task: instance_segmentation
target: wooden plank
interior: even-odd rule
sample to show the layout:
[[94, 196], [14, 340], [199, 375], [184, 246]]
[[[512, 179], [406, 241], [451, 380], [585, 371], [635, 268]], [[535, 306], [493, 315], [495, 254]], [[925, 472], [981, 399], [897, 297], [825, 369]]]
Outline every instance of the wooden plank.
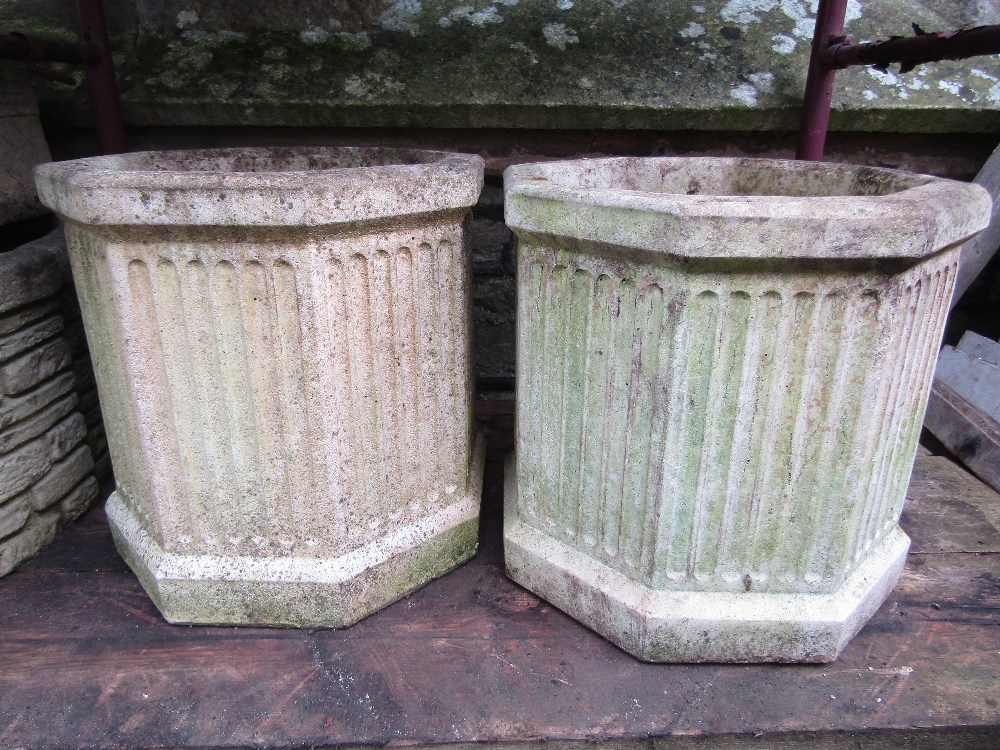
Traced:
[[[650, 665], [634, 659], [504, 577], [500, 552], [501, 451], [490, 456], [484, 493], [483, 545], [476, 563], [458, 569], [349, 629], [340, 631], [186, 627], [165, 624], [131, 573], [104, 562], [113, 551], [102, 513], [91, 513], [37, 561], [0, 581], [0, 747], [201, 749], [411, 745], [467, 749], [516, 750], [543, 744], [550, 750], [583, 750], [598, 743], [610, 750], [670, 750], [674, 748], [723, 748], [984, 747], [1000, 730], [1000, 648], [1000, 555], [993, 551], [1000, 507], [995, 494], [944, 457], [918, 457], [905, 514], [914, 549], [899, 586], [835, 664], [826, 665]], [[492, 446], [502, 446], [511, 414], [495, 411]]]
[[956, 348], [990, 364], [996, 366], [1000, 366], [1000, 343], [971, 331], [966, 331], [963, 335]]
[[968, 353], [945, 345], [939, 354], [934, 379], [935, 383], [946, 384], [972, 406], [994, 420], [1000, 420], [1000, 368]]
[[952, 308], [972, 284], [996, 252], [1000, 244], [1000, 176], [1000, 146], [997, 146], [974, 179], [975, 183], [983, 186], [990, 194], [993, 199], [993, 203], [990, 223], [988, 227], [970, 240], [964, 243], [961, 249], [960, 263], [953, 296], [951, 303]]
[[892, 614], [875, 618], [835, 664], [820, 666], [650, 665], [637, 662], [600, 638], [535, 638], [500, 640], [455, 635], [420, 644], [398, 638], [335, 640], [328, 631], [301, 635], [298, 639], [250, 638], [221, 641], [193, 628], [182, 644], [151, 642], [140, 638], [7, 641], [0, 657], [0, 745], [32, 748], [294, 746], [502, 741], [631, 738], [683, 733], [700, 735], [757, 732], [836, 731], [995, 724], [1000, 691], [1000, 661], [996, 654], [995, 627], [917, 620]]
[[918, 456], [911, 477], [900, 526], [911, 536], [910, 554], [941, 552], [1000, 552], [1000, 495], [945, 456]]
[[1000, 423], [974, 407], [945, 382], [936, 378], [933, 384], [923, 425], [932, 433], [977, 476], [996, 490], [1000, 490]]
[[898, 584], [884, 606], [880, 617], [889, 617], [890, 613], [903, 618], [966, 623], [980, 623], [986, 626], [1000, 626], [1000, 555], [992, 554], [971, 555], [957, 554], [911, 554]]
[[996, 736], [992, 727], [957, 728], [942, 729], [873, 731], [827, 734], [800, 732], [779, 734], [763, 733], [722, 736], [656, 738], [653, 750], [982, 750], [996, 747]]

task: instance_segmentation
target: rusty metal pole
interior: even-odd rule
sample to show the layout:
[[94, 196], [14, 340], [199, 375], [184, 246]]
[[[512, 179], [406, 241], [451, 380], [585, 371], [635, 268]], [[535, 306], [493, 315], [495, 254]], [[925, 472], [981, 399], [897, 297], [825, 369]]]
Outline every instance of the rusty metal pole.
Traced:
[[984, 55], [1000, 54], [1000, 25], [981, 26], [963, 30], [927, 33], [914, 25], [915, 37], [894, 37], [887, 40], [855, 44], [851, 43], [849, 36], [840, 42], [827, 46], [823, 54], [823, 62], [829, 68], [841, 69], [852, 66], [869, 65], [884, 71], [892, 63], [900, 63], [900, 73], [907, 73], [919, 64], [944, 60], [955, 60]]
[[829, 121], [836, 71], [824, 63], [824, 54], [832, 38], [841, 37], [843, 32], [847, 0], [819, 0], [818, 10], [802, 109], [796, 159], [821, 160], [823, 155]]
[[101, 149], [104, 154], [117, 154], [125, 151], [125, 137], [122, 110], [107, 31], [105, 15], [101, 0], [76, 0], [77, 23], [82, 42], [95, 45], [100, 53], [100, 60], [86, 67], [86, 76], [95, 125]]

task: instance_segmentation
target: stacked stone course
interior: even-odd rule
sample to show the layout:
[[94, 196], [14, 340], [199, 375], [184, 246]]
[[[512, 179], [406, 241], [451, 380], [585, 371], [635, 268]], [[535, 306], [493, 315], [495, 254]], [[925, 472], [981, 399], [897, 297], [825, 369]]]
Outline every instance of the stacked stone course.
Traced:
[[97, 449], [100, 462], [97, 472], [108, 471], [107, 454], [87, 351], [77, 319], [67, 324], [66, 311], [72, 312], [75, 299], [64, 259], [65, 247], [61, 229], [0, 256], [0, 575], [5, 575], [50, 543], [61, 526], [77, 518], [93, 504], [99, 494], [92, 448]]

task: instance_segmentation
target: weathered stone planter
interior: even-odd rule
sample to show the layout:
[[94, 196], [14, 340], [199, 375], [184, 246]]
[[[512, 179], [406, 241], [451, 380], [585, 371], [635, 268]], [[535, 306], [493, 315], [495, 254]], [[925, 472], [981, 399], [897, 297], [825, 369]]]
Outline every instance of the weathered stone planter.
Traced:
[[35, 172], [42, 201], [63, 216], [98, 380], [118, 486], [107, 507], [117, 545], [167, 619], [176, 622], [346, 626], [473, 556], [476, 546], [483, 457], [472, 426], [468, 258], [463, 219], [482, 187], [482, 162], [477, 156], [373, 149], [255, 149], [134, 154], [45, 165]]
[[642, 659], [656, 661], [831, 661], [893, 589], [910, 541], [897, 527], [958, 261], [958, 243], [985, 227], [991, 211], [988, 195], [976, 186], [886, 170], [765, 160], [625, 158], [516, 166], [506, 171], [506, 220], [518, 236], [517, 443], [507, 474], [505, 532], [507, 572], [519, 582]]

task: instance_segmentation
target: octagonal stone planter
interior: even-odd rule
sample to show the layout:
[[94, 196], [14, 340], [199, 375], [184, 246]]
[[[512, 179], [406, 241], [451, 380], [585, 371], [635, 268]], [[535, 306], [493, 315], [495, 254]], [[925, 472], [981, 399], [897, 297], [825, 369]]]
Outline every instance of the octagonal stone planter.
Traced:
[[483, 165], [479, 157], [447, 153], [372, 149], [242, 149], [209, 151], [139, 153], [43, 165], [35, 171], [41, 200], [63, 218], [105, 415], [118, 487], [106, 505], [117, 546], [166, 618], [174, 622], [287, 626], [347, 626], [471, 557], [476, 549], [483, 454], [473, 432], [469, 263], [464, 218], [481, 190]]
[[639, 658], [654, 661], [831, 661], [886, 598], [901, 572], [909, 542], [898, 524], [963, 240], [987, 226], [991, 199], [978, 186], [887, 170], [802, 162], [697, 158], [622, 158], [514, 166], [506, 171], [506, 220], [518, 237], [517, 436], [505, 479], [505, 552], [508, 575]]

